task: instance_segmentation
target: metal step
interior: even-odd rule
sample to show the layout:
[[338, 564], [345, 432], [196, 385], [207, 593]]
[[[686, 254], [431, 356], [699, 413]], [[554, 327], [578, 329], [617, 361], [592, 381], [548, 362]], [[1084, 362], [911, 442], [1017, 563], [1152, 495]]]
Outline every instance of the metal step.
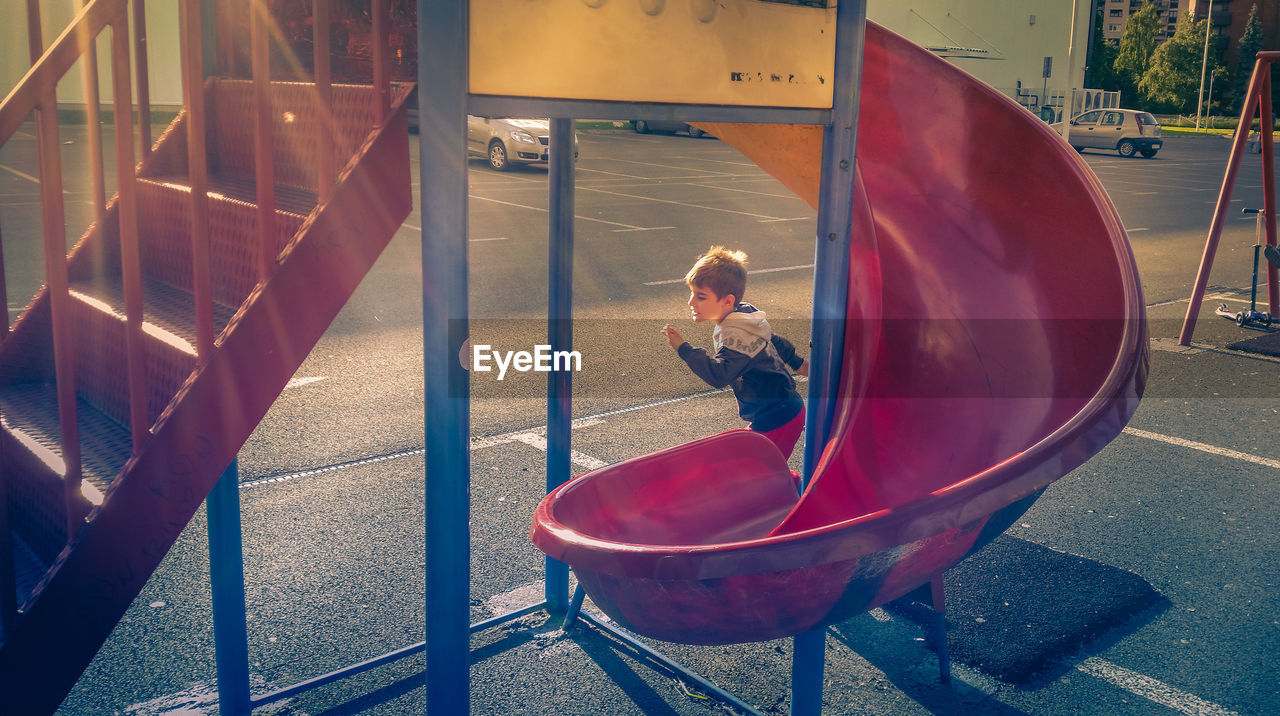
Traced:
[[[63, 494], [64, 463], [55, 383], [27, 383], [7, 386], [0, 393], [0, 463], [7, 487], [11, 528], [40, 560], [50, 563], [66, 543], [65, 500]], [[126, 428], [81, 398], [77, 403], [77, 419], [80, 435], [84, 507], [99, 504], [130, 456], [131, 440]]]
[[[209, 175], [209, 269], [214, 300], [237, 307], [259, 282], [259, 222], [256, 203], [256, 186], [251, 179]], [[136, 183], [139, 206], [139, 238], [143, 275], [189, 291], [192, 287], [191, 192], [188, 177], [176, 175], [140, 177]], [[287, 246], [316, 205], [316, 194], [304, 190], [276, 187], [275, 233], [270, 251], [276, 257]]]
[[[122, 280], [116, 275], [74, 282], [71, 287], [75, 334], [77, 391], [86, 399], [122, 423], [129, 422], [128, 366], [126, 342], [126, 310]], [[190, 293], [159, 281], [149, 280], [143, 283], [143, 331], [144, 377], [147, 388], [147, 408], [148, 426], [154, 422], [195, 368], [196, 362], [196, 338], [194, 300]], [[225, 327], [234, 312], [231, 307], [215, 302], [213, 308], [215, 335]]]

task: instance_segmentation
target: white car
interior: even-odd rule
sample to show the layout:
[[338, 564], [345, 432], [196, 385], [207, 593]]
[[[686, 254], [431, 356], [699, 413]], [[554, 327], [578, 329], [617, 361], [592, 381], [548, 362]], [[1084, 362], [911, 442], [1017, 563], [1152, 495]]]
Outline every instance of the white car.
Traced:
[[1099, 109], [1077, 115], [1070, 123], [1069, 142], [1078, 151], [1088, 148], [1115, 150], [1123, 157], [1128, 158], [1140, 153], [1145, 158], [1153, 158], [1162, 146], [1161, 126], [1154, 116], [1147, 112], [1122, 109]]
[[[468, 149], [472, 155], [485, 157], [492, 168], [498, 171], [508, 171], [516, 164], [526, 164], [548, 161], [550, 122], [546, 119], [492, 119], [468, 115]], [[574, 135], [574, 160], [578, 155], [578, 141], [576, 131]]]

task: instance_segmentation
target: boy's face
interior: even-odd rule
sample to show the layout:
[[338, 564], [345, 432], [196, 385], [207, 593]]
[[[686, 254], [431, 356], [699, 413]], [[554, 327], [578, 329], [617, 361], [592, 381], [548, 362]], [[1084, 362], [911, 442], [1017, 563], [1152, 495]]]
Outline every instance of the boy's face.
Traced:
[[688, 302], [695, 322], [713, 321], [718, 324], [732, 311], [736, 303], [736, 297], [731, 294], [727, 294], [722, 297], [716, 295], [714, 291], [708, 288], [692, 284], [690, 297]]

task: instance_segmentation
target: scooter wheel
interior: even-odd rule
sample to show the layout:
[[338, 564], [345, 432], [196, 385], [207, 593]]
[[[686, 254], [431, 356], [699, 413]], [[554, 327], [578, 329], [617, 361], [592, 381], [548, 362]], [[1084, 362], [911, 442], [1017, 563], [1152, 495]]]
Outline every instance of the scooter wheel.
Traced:
[[1247, 321], [1246, 315], [1242, 312], [1236, 314], [1235, 321], [1238, 326], [1243, 326]]
[[1260, 322], [1263, 327], [1270, 327], [1272, 322], [1272, 318], [1270, 314], [1264, 312], [1261, 316]]

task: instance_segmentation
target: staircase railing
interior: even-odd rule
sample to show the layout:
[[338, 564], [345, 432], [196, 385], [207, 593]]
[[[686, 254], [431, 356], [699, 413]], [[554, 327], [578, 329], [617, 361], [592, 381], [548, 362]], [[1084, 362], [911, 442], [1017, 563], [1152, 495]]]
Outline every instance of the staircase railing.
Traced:
[[[126, 0], [89, 0], [59, 37], [43, 54], [38, 1], [28, 0], [29, 43], [33, 66], [0, 106], [0, 146], [8, 141], [29, 116], [35, 111], [45, 275], [53, 327], [54, 359], [64, 475], [64, 491], [68, 540], [73, 538], [84, 516], [81, 510], [81, 457], [78, 431], [72, 331], [70, 321], [71, 303], [65, 245], [66, 237], [56, 84], [80, 58], [94, 48], [96, 38], [107, 28], [112, 27], [112, 63], [122, 246], [132, 245], [134, 265], [125, 267], [126, 294], [135, 293], [126, 317], [129, 325], [128, 357], [132, 423], [144, 426], [135, 436], [135, 450], [145, 432], [145, 387], [141, 381], [140, 333], [141, 321], [141, 292], [137, 262], [136, 205], [132, 185], [132, 111]], [[90, 142], [98, 154], [92, 158], [95, 191], [102, 183], [101, 139]], [[96, 61], [86, 68], [86, 84], [97, 87]], [[95, 215], [101, 218], [105, 213], [105, 200], [95, 206]], [[91, 138], [99, 131], [96, 121], [88, 129]], [[92, 118], [96, 120], [97, 105], [90, 101]], [[5, 333], [10, 332], [6, 314]]]
[[[75, 17], [47, 49], [43, 47], [39, 0], [27, 0], [29, 45], [32, 67], [0, 104], [0, 147], [35, 113], [45, 282], [53, 337], [53, 354], [63, 462], [67, 541], [72, 542], [84, 521], [74, 342], [56, 89], [59, 82], [83, 56], [90, 172], [94, 206], [94, 231], [101, 232], [109, 219], [99, 118], [100, 105], [96, 39], [110, 27], [110, 68], [112, 79], [117, 190], [116, 212], [119, 225], [121, 270], [125, 301], [127, 377], [132, 454], [136, 458], [150, 437], [143, 337], [144, 306], [138, 230], [132, 61], [136, 77], [141, 162], [151, 154], [151, 134], [144, 0], [84, 0]], [[192, 208], [192, 291], [195, 301], [197, 366], [204, 366], [215, 346], [210, 261], [207, 137], [201, 0], [179, 0], [180, 41]], [[270, 75], [271, 5], [268, 0], [244, 0], [220, 5], [217, 55], [226, 71], [234, 71], [231, 37], [232, 12], [250, 12], [255, 125], [254, 155], [259, 213], [259, 281], [267, 281], [276, 264], [273, 149]], [[312, 0], [317, 105], [320, 109], [317, 195], [322, 205], [331, 196], [337, 179], [329, 45], [332, 0]], [[372, 0], [375, 119], [379, 126], [387, 120], [390, 105], [387, 0]], [[4, 476], [0, 474], [0, 636], [15, 622], [18, 605], [13, 602], [14, 567], [8, 526]], [[0, 299], [9, 306], [4, 269], [3, 234], [0, 229]], [[0, 344], [7, 340], [12, 330], [7, 311]], [[132, 58], [129, 10], [132, 8]]]

